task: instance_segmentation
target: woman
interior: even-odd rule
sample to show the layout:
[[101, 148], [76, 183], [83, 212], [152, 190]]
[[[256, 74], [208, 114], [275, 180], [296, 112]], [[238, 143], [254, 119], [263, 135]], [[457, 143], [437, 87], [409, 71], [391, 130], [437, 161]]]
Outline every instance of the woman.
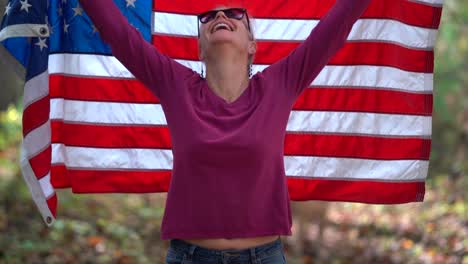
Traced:
[[165, 113], [172, 139], [174, 163], [173, 172], [162, 225], [162, 239], [171, 239], [171, 245], [166, 258], [167, 263], [179, 263], [187, 261], [195, 263], [285, 263], [280, 236], [291, 235], [291, 216], [283, 160], [283, 146], [287, 121], [294, 102], [304, 88], [308, 86], [338, 49], [343, 45], [352, 26], [368, 4], [369, 0], [339, 0], [305, 41], [287, 57], [249, 78], [251, 65], [256, 51], [256, 46], [247, 12], [240, 8], [220, 8], [199, 15], [199, 56], [206, 66], [206, 78], [159, 53], [151, 44], [144, 41], [139, 32], [129, 25], [111, 0], [81, 0], [82, 5], [97, 27], [104, 41], [110, 44], [114, 55], [159, 98]]

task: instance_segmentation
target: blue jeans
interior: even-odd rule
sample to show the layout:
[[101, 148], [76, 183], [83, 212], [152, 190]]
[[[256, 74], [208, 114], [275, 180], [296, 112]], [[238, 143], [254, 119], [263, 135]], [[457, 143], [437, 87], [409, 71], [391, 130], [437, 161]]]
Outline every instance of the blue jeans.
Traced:
[[286, 263], [283, 247], [280, 237], [277, 240], [266, 244], [255, 247], [242, 250], [214, 250], [197, 246], [178, 239], [171, 240], [169, 249], [166, 258], [166, 264], [202, 264], [282, 264]]

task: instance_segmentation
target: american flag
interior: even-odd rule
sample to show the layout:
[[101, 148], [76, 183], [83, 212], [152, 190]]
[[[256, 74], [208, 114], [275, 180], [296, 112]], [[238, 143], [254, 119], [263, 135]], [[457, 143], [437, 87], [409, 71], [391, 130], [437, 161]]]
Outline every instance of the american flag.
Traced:
[[[284, 149], [284, 160], [290, 196], [292, 200], [323, 200], [389, 204], [423, 201], [430, 153], [433, 77], [434, 45], [441, 16], [443, 0], [374, 0], [353, 28], [347, 42], [296, 102], [288, 123]], [[2, 44], [28, 69], [24, 97], [23, 131], [24, 137], [22, 160], [23, 176], [46, 223], [50, 225], [55, 221], [57, 203], [56, 188], [70, 188], [76, 193], [143, 192], [164, 192], [168, 190], [172, 166], [171, 141], [163, 112], [158, 100], [121, 64], [112, 56], [109, 47], [100, 40], [99, 33], [76, 0], [52, 0], [48, 1], [15, 0], [8, 3], [0, 33]], [[258, 45], [253, 68], [254, 74], [288, 54], [305, 38], [336, 1], [332, 0], [281, 0], [236, 2], [207, 0], [203, 1], [175, 0], [150, 1], [136, 0], [115, 0], [116, 4], [134, 27], [159, 50], [196, 71], [201, 71], [201, 64], [198, 60], [196, 15], [219, 5], [243, 5], [253, 16], [253, 26]]]

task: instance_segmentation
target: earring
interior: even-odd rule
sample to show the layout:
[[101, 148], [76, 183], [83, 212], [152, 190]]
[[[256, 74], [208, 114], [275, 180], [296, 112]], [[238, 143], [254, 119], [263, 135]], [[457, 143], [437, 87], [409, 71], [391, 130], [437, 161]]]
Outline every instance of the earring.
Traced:
[[203, 80], [204, 76], [204, 68], [202, 63], [201, 67], [201, 71], [200, 76]]
[[249, 78], [252, 77], [252, 66], [250, 63], [249, 68]]

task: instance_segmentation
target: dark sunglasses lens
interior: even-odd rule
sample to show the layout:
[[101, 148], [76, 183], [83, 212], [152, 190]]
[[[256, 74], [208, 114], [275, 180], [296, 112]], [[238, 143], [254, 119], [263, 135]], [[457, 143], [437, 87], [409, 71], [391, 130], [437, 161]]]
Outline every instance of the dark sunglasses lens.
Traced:
[[245, 13], [245, 9], [235, 8], [231, 8], [233, 9], [219, 10], [214, 10], [206, 12], [198, 16], [200, 22], [204, 24], [207, 23], [215, 18], [217, 13], [220, 11], [224, 12], [225, 15], [229, 18], [240, 20], [244, 17]]
[[204, 13], [199, 16], [199, 19], [201, 23], [207, 23], [213, 19], [216, 15], [216, 11], [209, 11]]
[[227, 17], [239, 20], [242, 19], [245, 13], [246, 12], [242, 9], [235, 8], [233, 9], [229, 9], [224, 11]]

